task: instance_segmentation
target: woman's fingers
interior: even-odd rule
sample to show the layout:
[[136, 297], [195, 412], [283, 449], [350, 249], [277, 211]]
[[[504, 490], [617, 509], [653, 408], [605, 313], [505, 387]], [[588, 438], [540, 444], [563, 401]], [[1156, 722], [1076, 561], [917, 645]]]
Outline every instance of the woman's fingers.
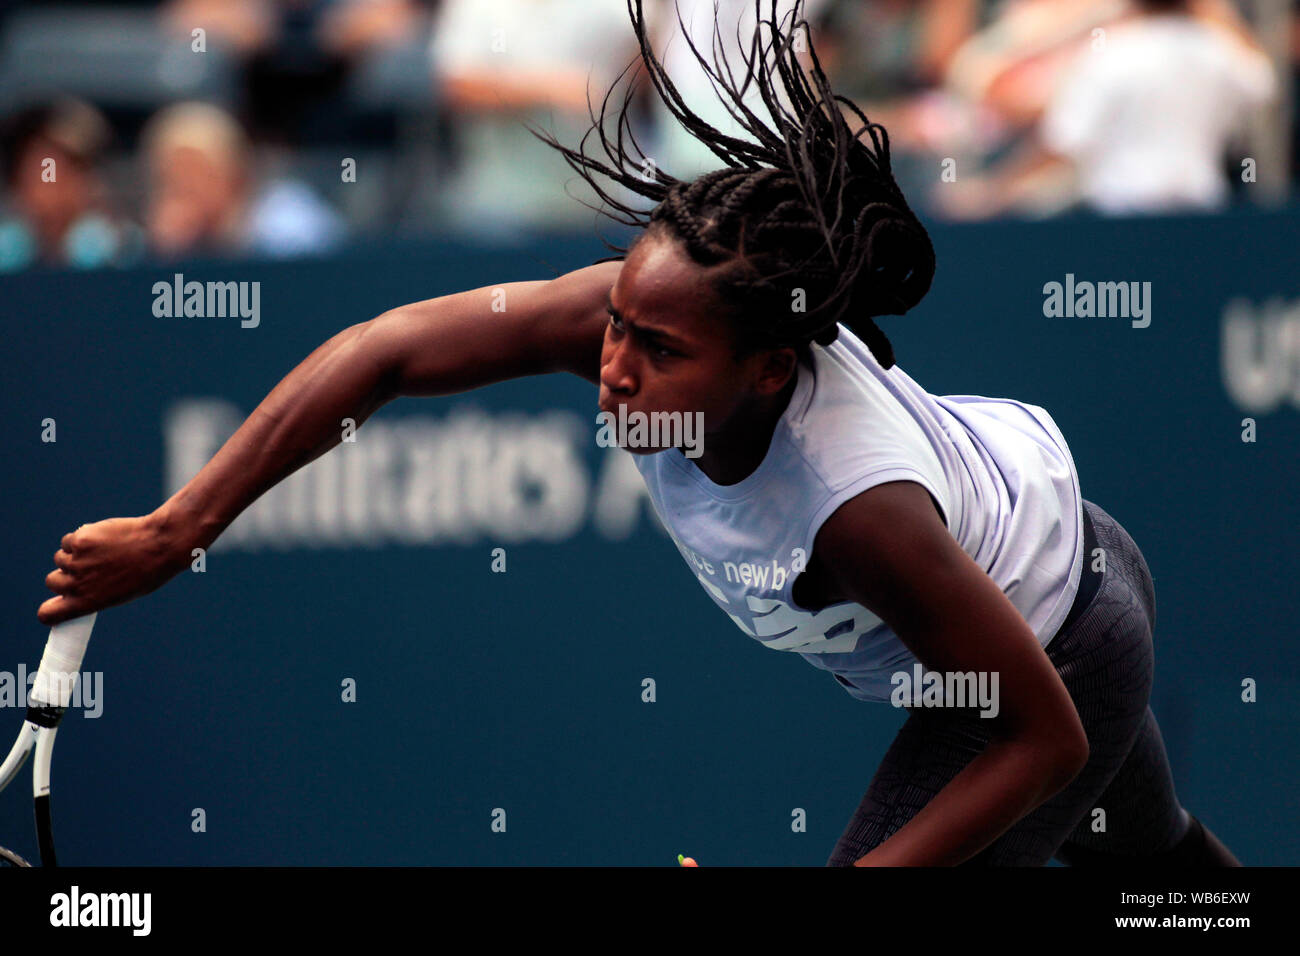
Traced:
[[52, 626], [83, 615], [89, 611], [86, 603], [75, 598], [60, 595], [49, 599], [40, 605], [37, 615], [40, 622], [47, 626]]
[[43, 603], [38, 609], [38, 616], [44, 623], [54, 623], [128, 601], [154, 590], [179, 571], [179, 556], [172, 554], [167, 541], [151, 516], [106, 519], [82, 525], [62, 537], [62, 546], [53, 556], [55, 567], [45, 578], [46, 586], [61, 597]]
[[48, 574], [45, 580], [46, 587], [58, 594], [73, 595], [78, 585], [77, 579], [66, 571], [57, 569]]

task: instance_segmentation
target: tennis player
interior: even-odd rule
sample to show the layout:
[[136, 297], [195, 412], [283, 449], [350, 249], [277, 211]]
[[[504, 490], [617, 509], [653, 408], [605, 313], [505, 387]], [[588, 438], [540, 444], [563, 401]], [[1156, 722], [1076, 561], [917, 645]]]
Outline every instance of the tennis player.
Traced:
[[[1139, 548], [1113, 516], [1083, 497], [1067, 442], [1045, 409], [1007, 399], [931, 395], [904, 372], [873, 316], [903, 314], [928, 292], [935, 264], [932, 244], [891, 177], [886, 131], [832, 92], [810, 46], [811, 66], [799, 63], [805, 22], [766, 12], [758, 46], [745, 55], [772, 123], [751, 112], [727, 68], [714, 74], [749, 137], [734, 137], [705, 124], [681, 102], [646, 40], [640, 0], [628, 0], [647, 76], [677, 118], [719, 157], [719, 169], [685, 183], [656, 168], [648, 177], [636, 140], [603, 132], [607, 93], [595, 124], [608, 164], [542, 135], [596, 188], [616, 219], [642, 228], [624, 254], [549, 280], [478, 288], [402, 306], [338, 332], [286, 376], [194, 478], [149, 516], [100, 520], [64, 536], [38, 617], [47, 625], [148, 594], [188, 565], [192, 547], [207, 547], [258, 496], [341, 441], [343, 418], [362, 421], [397, 396], [447, 395], [515, 377], [568, 371], [599, 386], [599, 407], [608, 412], [703, 414], [703, 446], [689, 458], [678, 444], [631, 448], [657, 513], [703, 587], [743, 632], [771, 648], [798, 653], [858, 699], [886, 701], [922, 668], [943, 679], [971, 674], [996, 691], [995, 702], [905, 695], [909, 714], [828, 859], [830, 865], [1044, 865], [1054, 857], [1073, 866], [1237, 866], [1236, 858], [1178, 801], [1161, 735], [1150, 707], [1155, 609], [1152, 578]], [[651, 201], [641, 210], [603, 192], [599, 176]], [[626, 98], [616, 128], [628, 132]], [[723, 573], [746, 563], [752, 574]]]

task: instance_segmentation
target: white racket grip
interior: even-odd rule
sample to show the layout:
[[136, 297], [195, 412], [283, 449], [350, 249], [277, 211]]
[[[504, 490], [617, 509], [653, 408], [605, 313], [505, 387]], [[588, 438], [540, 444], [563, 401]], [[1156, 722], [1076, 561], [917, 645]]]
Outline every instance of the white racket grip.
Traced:
[[69, 705], [97, 614], [97, 612], [54, 625], [47, 642], [28, 700], [40, 706], [54, 706], [65, 708]]

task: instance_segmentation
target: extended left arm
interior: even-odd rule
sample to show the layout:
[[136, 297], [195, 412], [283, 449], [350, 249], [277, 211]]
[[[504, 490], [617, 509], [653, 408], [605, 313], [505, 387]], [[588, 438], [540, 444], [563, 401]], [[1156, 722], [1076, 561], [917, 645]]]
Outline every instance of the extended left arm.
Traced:
[[1073, 779], [1088, 761], [1087, 737], [1066, 687], [1027, 623], [990, 577], [962, 550], [940, 519], [927, 492], [917, 483], [900, 480], [872, 488], [842, 505], [820, 529], [813, 550], [842, 594], [876, 612], [914, 653], [927, 671], [996, 673], [999, 713], [989, 719], [994, 739], [913, 818], [854, 865], [951, 866], [972, 858]]

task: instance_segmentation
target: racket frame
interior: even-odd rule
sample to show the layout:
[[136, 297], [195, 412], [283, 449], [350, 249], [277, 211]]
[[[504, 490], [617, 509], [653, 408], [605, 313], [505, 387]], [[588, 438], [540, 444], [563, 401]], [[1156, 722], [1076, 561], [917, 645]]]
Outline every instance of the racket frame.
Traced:
[[[58, 726], [67, 709], [97, 612], [52, 627], [29, 698], [25, 721], [8, 755], [0, 768], [0, 792], [16, 777], [29, 756], [33, 754], [33, 801], [40, 858], [43, 866], [57, 866], [53, 841], [50, 803], [52, 751]], [[16, 853], [5, 851], [7, 855], [17, 858], [21, 865], [28, 865]]]

